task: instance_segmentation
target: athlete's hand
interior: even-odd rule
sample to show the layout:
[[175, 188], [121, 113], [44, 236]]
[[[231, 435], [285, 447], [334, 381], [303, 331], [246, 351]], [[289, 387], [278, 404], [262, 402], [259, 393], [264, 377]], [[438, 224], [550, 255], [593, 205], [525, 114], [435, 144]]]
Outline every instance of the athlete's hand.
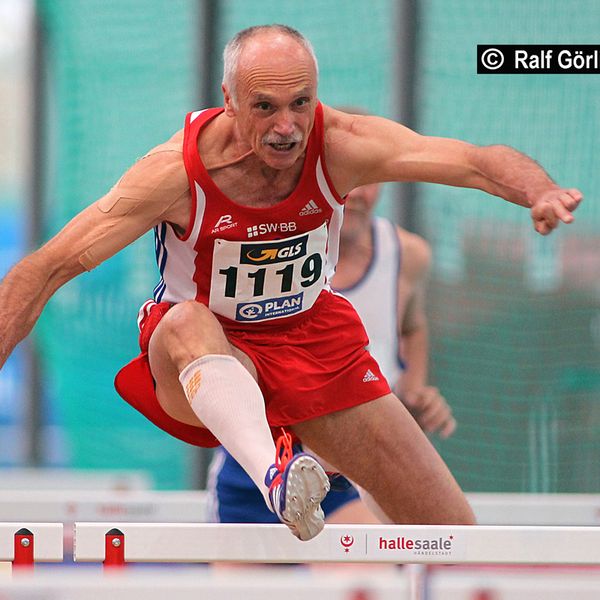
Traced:
[[569, 189], [557, 188], [545, 192], [536, 199], [530, 211], [535, 230], [542, 235], [546, 235], [556, 228], [561, 221], [567, 224], [574, 220], [572, 213], [577, 207], [583, 198], [583, 194], [578, 190], [573, 188]]
[[437, 433], [443, 439], [448, 438], [456, 430], [456, 421], [452, 415], [452, 410], [437, 388], [430, 386], [425, 386], [419, 389], [407, 391], [402, 395], [402, 401], [420, 426], [427, 433]]

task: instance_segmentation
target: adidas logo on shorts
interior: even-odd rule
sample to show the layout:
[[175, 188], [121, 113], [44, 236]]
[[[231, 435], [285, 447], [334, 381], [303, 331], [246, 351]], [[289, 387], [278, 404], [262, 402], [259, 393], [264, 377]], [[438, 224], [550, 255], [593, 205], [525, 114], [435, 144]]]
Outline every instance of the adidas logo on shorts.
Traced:
[[301, 210], [299, 213], [300, 216], [306, 216], [321, 213], [322, 209], [317, 205], [315, 201], [311, 199]]
[[368, 369], [363, 377], [363, 382], [379, 381], [379, 377], [378, 377], [369, 369]]

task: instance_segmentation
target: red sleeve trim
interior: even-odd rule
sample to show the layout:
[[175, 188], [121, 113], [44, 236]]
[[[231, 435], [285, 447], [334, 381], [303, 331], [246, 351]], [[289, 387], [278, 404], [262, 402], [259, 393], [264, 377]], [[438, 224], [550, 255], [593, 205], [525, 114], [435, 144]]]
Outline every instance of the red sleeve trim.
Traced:
[[190, 213], [190, 219], [182, 237], [175, 232], [178, 238], [183, 241], [187, 240], [191, 234], [195, 222], [197, 207], [197, 199], [196, 184], [195, 184], [193, 155], [190, 151], [190, 144], [195, 144], [198, 131], [198, 127], [192, 128], [191, 117], [193, 113], [188, 113], [185, 118], [183, 148], [183, 158], [189, 184], [192, 201], [192, 205]]

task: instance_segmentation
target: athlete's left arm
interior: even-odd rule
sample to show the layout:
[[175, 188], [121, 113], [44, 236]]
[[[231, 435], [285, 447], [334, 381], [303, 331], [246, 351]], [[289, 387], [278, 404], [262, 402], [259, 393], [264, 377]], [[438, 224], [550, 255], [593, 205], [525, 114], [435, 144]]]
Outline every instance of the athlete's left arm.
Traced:
[[338, 191], [343, 194], [359, 185], [384, 181], [421, 181], [479, 189], [530, 209], [536, 231], [545, 236], [558, 226], [559, 222], [572, 223], [574, 211], [582, 199], [582, 193], [577, 189], [559, 187], [537, 162], [519, 152], [505, 145], [478, 146], [454, 139], [423, 136], [395, 122], [379, 117], [355, 115], [343, 115], [329, 108], [325, 114], [330, 127], [327, 131], [326, 148], [327, 163], [334, 182], [339, 186]]
[[425, 294], [426, 280], [430, 265], [431, 255], [429, 246], [423, 238], [399, 229], [398, 233], [402, 247], [402, 275], [398, 282], [399, 294], [406, 296], [405, 302], [399, 302], [398, 311], [398, 339], [406, 369], [402, 374], [395, 391], [423, 430], [428, 433], [436, 432], [443, 438], [449, 437], [456, 430], [456, 423], [449, 405], [437, 387], [429, 385], [429, 335], [428, 322], [425, 309]]

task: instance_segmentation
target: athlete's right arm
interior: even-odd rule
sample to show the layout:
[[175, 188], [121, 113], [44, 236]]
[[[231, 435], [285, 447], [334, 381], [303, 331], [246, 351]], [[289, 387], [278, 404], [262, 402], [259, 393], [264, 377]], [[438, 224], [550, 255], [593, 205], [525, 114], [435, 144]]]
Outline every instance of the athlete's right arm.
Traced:
[[0, 284], [0, 369], [14, 348], [31, 330], [49, 299], [64, 284], [85, 270], [90, 270], [138, 238], [161, 221], [166, 221], [183, 230], [187, 227], [190, 211], [189, 188], [180, 150], [176, 151], [166, 145], [158, 147], [134, 165], [106, 195], [82, 211], [55, 236], [39, 249], [23, 259], [12, 268]]

